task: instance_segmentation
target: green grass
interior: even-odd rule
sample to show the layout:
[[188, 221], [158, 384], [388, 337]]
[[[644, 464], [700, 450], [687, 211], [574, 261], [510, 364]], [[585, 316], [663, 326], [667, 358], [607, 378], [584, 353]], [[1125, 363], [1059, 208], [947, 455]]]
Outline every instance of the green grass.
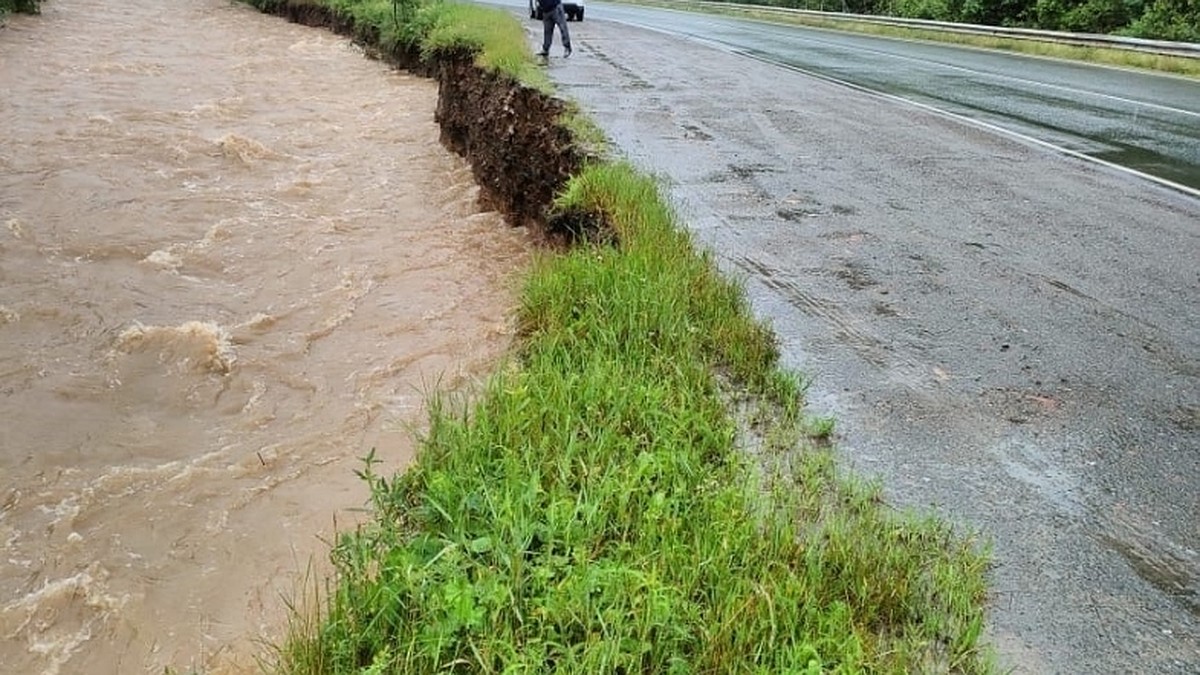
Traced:
[[422, 48], [427, 54], [461, 48], [476, 51], [478, 55], [476, 63], [484, 68], [513, 76], [527, 82], [531, 73], [544, 74], [541, 69], [535, 67], [523, 30], [507, 11], [453, 3], [440, 3], [431, 6], [426, 10], [432, 17], [431, 28], [424, 37]]
[[568, 100], [565, 113], [560, 116], [558, 123], [569, 131], [575, 145], [580, 148], [585, 156], [599, 159], [610, 155], [612, 149], [606, 134], [573, 102]]
[[[415, 464], [399, 476], [381, 476], [368, 456], [362, 473], [375, 517], [354, 531], [341, 534], [330, 552], [337, 574], [294, 605], [290, 637], [277, 646], [267, 669], [283, 673], [650, 673], [991, 672], [990, 654], [981, 644], [987, 547], [933, 519], [890, 511], [874, 487], [838, 474], [828, 442], [834, 421], [805, 414], [803, 377], [780, 368], [774, 333], [753, 316], [741, 286], [725, 277], [677, 221], [655, 182], [624, 163], [597, 161], [572, 178], [552, 207], [560, 213], [584, 214], [604, 223], [609, 235], [561, 252], [547, 252], [530, 267], [521, 292], [516, 346], [510, 358], [471, 398], [431, 397], [429, 426]], [[412, 11], [421, 50], [492, 49], [489, 36], [509, 34], [496, 14], [474, 8], [435, 4]], [[523, 40], [477, 62], [519, 71]], [[391, 22], [371, 1], [355, 19]], [[567, 117], [583, 134], [596, 131], [576, 110]]]
[[[545, 257], [532, 268], [521, 297], [519, 350], [471, 403], [433, 400], [430, 429], [414, 467], [391, 479], [365, 470], [377, 519], [340, 539], [332, 554], [338, 573], [317, 626], [309, 622], [280, 649], [280, 673], [423, 672], [649, 673], [986, 672], [991, 664], [980, 647], [985, 558], [974, 541], [957, 537], [936, 521], [892, 514], [881, 503], [876, 489], [837, 478], [830, 452], [805, 438], [801, 379], [778, 369], [772, 334], [752, 318], [741, 288], [720, 276], [711, 259], [677, 228], [652, 181], [619, 164], [594, 166], [573, 179], [558, 207], [604, 213], [620, 244], [589, 246]], [[739, 401], [755, 413], [736, 416]]]
[[905, 39], [947, 43], [979, 48], [1013, 52], [1027, 55], [1095, 63], [1112, 66], [1158, 71], [1193, 78], [1200, 78], [1200, 58], [1155, 54], [1122, 49], [1071, 45], [1051, 42], [961, 33], [946, 31], [885, 25], [866, 22], [800, 14], [792, 14], [747, 7], [721, 7], [699, 4], [685, 0], [617, 0], [626, 3], [748, 18], [773, 23], [804, 26], [844, 32], [850, 32]]
[[[476, 54], [476, 63], [482, 67], [508, 76], [526, 85], [544, 92], [552, 90], [544, 68], [538, 66], [529, 48], [521, 25], [514, 20], [510, 12], [476, 5], [430, 0], [291, 0], [290, 4], [320, 5], [330, 8], [337, 14], [352, 19], [358, 38], [372, 37], [385, 52], [400, 47], [418, 49], [425, 59], [440, 53], [467, 52]], [[290, 0], [245, 0], [248, 4], [267, 11], [288, 3]]]

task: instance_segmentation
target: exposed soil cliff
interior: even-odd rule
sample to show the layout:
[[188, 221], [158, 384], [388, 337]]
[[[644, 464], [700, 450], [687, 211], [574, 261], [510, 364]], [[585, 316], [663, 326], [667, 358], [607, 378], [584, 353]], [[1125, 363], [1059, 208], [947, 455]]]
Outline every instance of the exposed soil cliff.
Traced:
[[556, 121], [564, 109], [563, 101], [476, 66], [472, 54], [464, 51], [435, 54], [424, 60], [415, 51], [403, 49], [385, 52], [377, 48], [378, 32], [372, 27], [356, 27], [353, 21], [309, 0], [283, 0], [265, 4], [264, 10], [305, 25], [325, 27], [350, 36], [372, 55], [411, 72], [434, 78], [440, 83], [436, 118], [442, 130], [442, 143], [469, 160], [487, 205], [503, 213], [512, 225], [529, 225], [552, 230], [574, 230], [579, 228], [561, 217], [547, 227], [547, 207], [555, 194], [581, 165], [584, 157], [572, 141], [571, 133]]

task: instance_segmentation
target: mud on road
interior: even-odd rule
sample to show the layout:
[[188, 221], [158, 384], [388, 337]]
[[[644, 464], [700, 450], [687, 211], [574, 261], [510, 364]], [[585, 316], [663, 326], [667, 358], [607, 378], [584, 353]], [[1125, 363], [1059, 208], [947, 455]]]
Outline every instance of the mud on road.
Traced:
[[814, 377], [810, 406], [838, 417], [840, 454], [849, 467], [882, 480], [889, 499], [898, 506], [930, 509], [994, 542], [994, 564], [988, 635], [1004, 666], [1019, 672], [1126, 672], [1195, 673], [1200, 667], [1200, 202], [1154, 185], [890, 100], [847, 89], [689, 40], [612, 23], [598, 10], [571, 27], [575, 56], [550, 61], [550, 73], [565, 96], [577, 99], [635, 164], [664, 178], [684, 220], [730, 272], [743, 277], [758, 312], [770, 320], [783, 342], [786, 361]]

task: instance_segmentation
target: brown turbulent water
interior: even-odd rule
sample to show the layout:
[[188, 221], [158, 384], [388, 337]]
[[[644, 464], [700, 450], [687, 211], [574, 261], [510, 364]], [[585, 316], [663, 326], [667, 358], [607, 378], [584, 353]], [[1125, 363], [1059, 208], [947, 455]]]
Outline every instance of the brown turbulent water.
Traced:
[[512, 274], [528, 259], [527, 236], [474, 205], [477, 192], [465, 163], [439, 145], [432, 116], [437, 86], [366, 59], [341, 37], [289, 24], [224, 0], [50, 0], [41, 17], [16, 17], [0, 33], [0, 555], [0, 671], [33, 673], [234, 672], [252, 665], [258, 638], [278, 636], [286, 616], [283, 604], [310, 563], [320, 567], [334, 522], [352, 522], [367, 493], [351, 472], [370, 448], [376, 448], [390, 470], [412, 457], [411, 425], [421, 423], [425, 394], [435, 385], [451, 388], [485, 375], [507, 345]]

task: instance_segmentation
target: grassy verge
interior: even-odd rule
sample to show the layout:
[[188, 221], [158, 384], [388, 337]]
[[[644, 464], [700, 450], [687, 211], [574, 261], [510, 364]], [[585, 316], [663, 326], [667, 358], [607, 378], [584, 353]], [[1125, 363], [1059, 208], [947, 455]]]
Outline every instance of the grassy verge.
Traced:
[[[977, 543], [930, 519], [897, 514], [883, 507], [876, 489], [838, 476], [824, 439], [831, 423], [804, 416], [802, 379], [779, 368], [773, 333], [753, 318], [740, 286], [726, 279], [677, 222], [653, 181], [620, 162], [599, 162], [573, 177], [554, 205], [558, 211], [589, 215], [606, 223], [609, 237], [541, 258], [528, 273], [521, 296], [519, 341], [512, 357], [471, 400], [435, 399], [417, 463], [401, 476], [378, 476], [369, 457], [364, 472], [375, 516], [371, 522], [339, 537], [331, 553], [336, 568], [315, 613], [300, 612], [273, 668], [282, 673], [660, 673], [987, 672], [992, 666], [980, 644], [985, 558]], [[417, 33], [423, 47], [489, 40], [434, 21]], [[437, 17], [468, 17], [480, 9], [439, 6]], [[478, 59], [512, 68], [515, 59]]]
[[425, 58], [437, 53], [463, 50], [476, 53], [479, 66], [511, 77], [538, 90], [549, 92], [551, 87], [544, 70], [537, 66], [527, 45], [523, 30], [508, 11], [474, 5], [427, 0], [242, 0], [248, 4], [264, 11], [273, 11], [281, 5], [320, 5], [353, 22], [358, 38], [375, 42], [377, 47], [389, 51], [398, 46], [417, 48]]
[[1051, 42], [885, 25], [827, 17], [775, 12], [746, 7], [718, 7], [688, 2], [684, 0], [617, 0], [633, 4], [733, 16], [768, 22], [905, 39], [947, 43], [979, 48], [1006, 51], [1036, 56], [1163, 72], [1200, 79], [1200, 59], [1100, 47], [1080, 46]]

